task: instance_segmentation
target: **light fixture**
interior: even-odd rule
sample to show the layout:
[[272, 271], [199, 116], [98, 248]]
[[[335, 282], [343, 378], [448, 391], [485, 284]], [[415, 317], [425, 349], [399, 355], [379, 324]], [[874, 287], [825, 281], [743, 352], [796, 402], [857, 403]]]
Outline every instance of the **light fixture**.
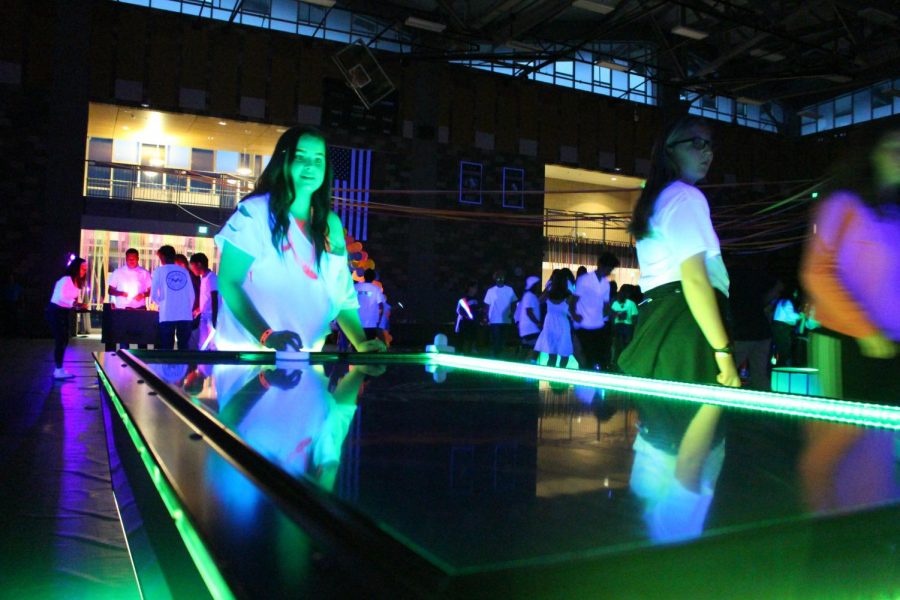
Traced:
[[575, 0], [572, 5], [574, 7], [604, 15], [611, 13], [615, 8], [592, 0]]
[[241, 166], [236, 171], [238, 175], [247, 176], [252, 174], [252, 170], [249, 167], [245, 166]]
[[130, 128], [131, 127], [127, 126], [127, 125], [122, 127], [123, 130], [129, 130]]
[[160, 157], [156, 156], [150, 158], [149, 162], [150, 166], [157, 167], [162, 167], [165, 163], [164, 159]]
[[611, 177], [610, 180], [612, 181], [616, 181], [619, 179], [616, 177]]
[[227, 124], [227, 122], [225, 121], [220, 120], [219, 122], [218, 120], [218, 125], [222, 126], [226, 126]]
[[427, 20], [412, 16], [410, 16], [403, 22], [406, 26], [425, 30], [437, 33], [443, 32], [446, 28], [446, 24]]
[[684, 37], [696, 40], [702, 40], [708, 37], [709, 33], [681, 25], [671, 28], [671, 33]]
[[206, 225], [198, 225], [198, 226], [197, 230], [199, 234], [207, 234], [208, 232], [208, 226]]
[[746, 97], [741, 96], [736, 98], [737, 102], [748, 105], [759, 106], [763, 105], [765, 102], [757, 99]]
[[335, 4], [337, 0], [302, 0], [304, 3], [319, 6], [326, 8], [332, 8]]
[[600, 60], [595, 63], [601, 67], [616, 71], [625, 72], [629, 71], [628, 67], [612, 61], [608, 60]]
[[830, 74], [822, 76], [822, 78], [828, 81], [835, 83], [848, 83], [852, 81], [852, 77], [846, 75], [840, 74]]

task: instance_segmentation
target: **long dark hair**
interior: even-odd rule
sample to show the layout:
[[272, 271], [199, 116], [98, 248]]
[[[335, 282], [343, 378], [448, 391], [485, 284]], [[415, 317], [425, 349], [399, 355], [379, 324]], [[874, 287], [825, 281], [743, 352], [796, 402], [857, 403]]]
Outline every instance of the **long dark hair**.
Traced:
[[876, 148], [893, 136], [900, 136], [900, 129], [894, 128], [879, 137], [875, 144], [865, 151], [854, 148], [845, 160], [838, 161], [831, 169], [831, 176], [823, 189], [823, 196], [827, 197], [836, 191], [849, 191], [859, 196], [863, 203], [880, 213], [885, 206], [900, 204], [897, 185], [884, 189], [879, 189], [877, 183], [877, 174], [874, 166], [873, 155]]
[[679, 136], [686, 130], [694, 126], [709, 128], [709, 123], [704, 119], [689, 115], [685, 115], [673, 121], [656, 140], [652, 149], [650, 171], [643, 189], [635, 206], [628, 230], [638, 240], [647, 236], [649, 232], [649, 220], [653, 213], [655, 202], [661, 191], [671, 183], [679, 178], [681, 174], [675, 162], [671, 157], [668, 146], [672, 140]]
[[561, 269], [553, 272], [551, 276], [549, 289], [547, 293], [547, 296], [550, 300], [557, 301], [565, 299], [571, 295], [568, 285], [569, 285], [569, 279], [566, 270], [571, 274], [571, 271], [567, 269]]
[[[277, 142], [270, 161], [257, 180], [254, 191], [243, 198], [265, 194], [269, 194], [269, 223], [272, 235], [272, 243], [280, 254], [290, 225], [290, 207], [296, 196], [293, 180], [290, 173], [290, 168], [295, 158], [297, 143], [302, 136], [307, 135], [326, 141], [323, 133], [316, 128], [296, 126], [289, 129], [283, 133]], [[332, 201], [332, 169], [326, 153], [325, 173], [323, 183], [312, 195], [310, 205], [309, 231], [315, 250], [317, 263], [319, 263], [329, 235], [328, 218]]]
[[85, 259], [79, 257], [75, 257], [70, 262], [64, 272], [64, 276], [69, 276], [78, 288], [83, 288], [86, 282], [86, 278], [81, 276], [80, 269], [82, 264], [86, 263]]

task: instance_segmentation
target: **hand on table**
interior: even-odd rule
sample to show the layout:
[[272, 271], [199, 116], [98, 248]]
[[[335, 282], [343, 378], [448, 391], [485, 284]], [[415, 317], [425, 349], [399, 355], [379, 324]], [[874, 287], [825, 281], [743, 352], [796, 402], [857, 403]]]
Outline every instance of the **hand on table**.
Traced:
[[897, 345], [880, 332], [869, 336], [856, 339], [862, 355], [870, 358], [885, 359], [893, 358], [897, 353]]
[[720, 373], [716, 377], [718, 383], [724, 386], [741, 388], [741, 380], [737, 368], [734, 361], [733, 355], [729, 354], [715, 354], [715, 359]]
[[275, 331], [270, 334], [266, 340], [265, 347], [279, 351], [300, 351], [302, 348], [302, 340], [299, 334], [291, 331], [283, 330], [285, 331]]
[[379, 339], [373, 339], [371, 340], [366, 340], [362, 342], [356, 346], [356, 351], [366, 353], [369, 352], [381, 352], [386, 351], [387, 347], [383, 341]]
[[294, 369], [288, 370], [280, 368], [263, 371], [263, 376], [268, 383], [272, 386], [285, 390], [295, 388], [299, 383], [302, 375], [302, 371]]

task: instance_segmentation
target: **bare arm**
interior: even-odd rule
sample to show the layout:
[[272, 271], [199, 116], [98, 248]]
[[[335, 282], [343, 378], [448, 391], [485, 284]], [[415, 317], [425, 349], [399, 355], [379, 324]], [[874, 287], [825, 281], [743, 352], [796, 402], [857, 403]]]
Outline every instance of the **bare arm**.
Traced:
[[[681, 265], [682, 286], [689, 309], [710, 346], [710, 352], [715, 348], [723, 348], [729, 344], [728, 334], [722, 321], [714, 291], [709, 280], [704, 260], [704, 253], [699, 253], [683, 261]], [[720, 384], [731, 387], [740, 387], [740, 379], [732, 355], [716, 353], [715, 358], [720, 372], [717, 378]]]
[[691, 421], [682, 439], [676, 459], [675, 472], [676, 479], [686, 488], [694, 492], [700, 491], [700, 480], [704, 464], [708, 456], [717, 425], [722, 411], [721, 407], [710, 405], [703, 405]]

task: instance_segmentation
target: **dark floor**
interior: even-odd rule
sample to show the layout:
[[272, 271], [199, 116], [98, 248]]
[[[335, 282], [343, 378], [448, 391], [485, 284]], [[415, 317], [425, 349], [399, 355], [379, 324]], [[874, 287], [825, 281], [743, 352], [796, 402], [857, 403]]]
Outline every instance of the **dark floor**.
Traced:
[[52, 341], [39, 339], [0, 339], [0, 363], [5, 378], [0, 391], [0, 548], [0, 598], [130, 599], [140, 598], [111, 487], [102, 413], [97, 380], [91, 353], [103, 349], [98, 340], [75, 338], [67, 350], [64, 367], [77, 376], [63, 382], [53, 381]]

